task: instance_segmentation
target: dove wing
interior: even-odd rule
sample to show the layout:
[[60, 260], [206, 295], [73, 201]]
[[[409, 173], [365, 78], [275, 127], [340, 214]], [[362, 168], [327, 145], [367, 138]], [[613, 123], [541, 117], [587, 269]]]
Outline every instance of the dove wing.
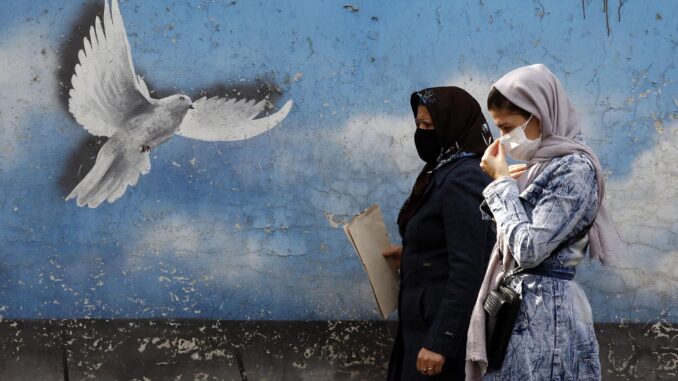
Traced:
[[265, 108], [266, 101], [255, 102], [254, 100], [247, 101], [243, 99], [239, 100], [216, 97], [208, 98], [204, 97], [192, 103], [194, 110], [189, 110], [180, 127], [177, 134], [186, 137], [206, 141], [232, 141], [248, 139], [267, 131], [278, 125], [288, 114], [292, 106], [292, 101], [288, 101], [280, 110], [266, 117], [255, 119]]
[[75, 67], [75, 73], [72, 78], [72, 88], [70, 92], [69, 109], [77, 122], [94, 135], [111, 137], [127, 118], [130, 112], [141, 106], [150, 102], [150, 97], [144, 80], [135, 74], [125, 29], [117, 0], [113, 0], [109, 8], [109, 0], [105, 0], [103, 23], [96, 17], [94, 26], [90, 27], [89, 36], [84, 38], [84, 48], [78, 53], [79, 63]]

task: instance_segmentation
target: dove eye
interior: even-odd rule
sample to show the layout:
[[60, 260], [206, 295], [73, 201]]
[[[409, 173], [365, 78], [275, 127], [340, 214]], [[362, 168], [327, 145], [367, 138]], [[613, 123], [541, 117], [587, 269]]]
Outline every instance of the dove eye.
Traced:
[[185, 97], [181, 96], [178, 98], [183, 101], [184, 99], [185, 101]]

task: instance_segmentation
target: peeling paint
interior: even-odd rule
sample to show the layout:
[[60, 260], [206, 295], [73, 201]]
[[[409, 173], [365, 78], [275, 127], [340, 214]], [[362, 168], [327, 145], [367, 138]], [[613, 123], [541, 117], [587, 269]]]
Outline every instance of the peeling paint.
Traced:
[[[285, 331], [248, 326], [247, 331], [221, 338], [208, 322], [180, 333], [171, 326], [133, 338], [124, 337], [145, 323], [133, 322], [107, 337], [90, 331], [87, 323], [67, 324], [62, 336], [24, 330], [25, 319], [103, 319], [114, 326], [119, 319], [187, 319], [260, 321], [297, 320], [309, 321], [377, 319], [369, 284], [340, 227], [353, 215], [372, 203], [380, 203], [394, 244], [398, 239], [394, 220], [422, 164], [412, 145], [414, 126], [408, 96], [413, 90], [434, 85], [456, 85], [468, 89], [482, 104], [493, 81], [520, 64], [544, 62], [560, 77], [579, 113], [587, 141], [599, 155], [608, 176], [608, 206], [630, 250], [619, 264], [606, 268], [583, 262], [577, 276], [591, 300], [602, 346], [610, 346], [609, 377], [673, 377], [677, 312], [675, 180], [675, 153], [678, 106], [675, 59], [678, 10], [671, 2], [596, 1], [568, 2], [533, 1], [523, 7], [473, 0], [454, 2], [436, 0], [426, 7], [413, 2], [332, 4], [283, 0], [272, 7], [256, 2], [217, 1], [179, 2], [164, 6], [136, 0], [121, 2], [134, 64], [157, 98], [181, 92], [198, 95], [226, 94], [266, 100], [265, 116], [283, 95], [299, 101], [282, 126], [242, 143], [173, 140], [152, 152], [153, 172], [144, 178], [145, 191], [131, 189], [123, 202], [75, 213], [62, 199], [91, 169], [106, 138], [88, 136], [69, 114], [67, 102], [73, 66], [95, 15], [103, 13], [99, 2], [25, 2], [10, 0], [0, 4], [0, 184], [0, 321], [25, 341], [7, 335], [7, 357], [30, 365], [26, 334], [49, 336], [56, 361], [61, 361], [60, 345], [69, 347], [70, 365], [89, 375], [112, 369], [106, 355], [124, 350], [148, 359], [148, 368], [178, 366], [170, 352], [188, 363], [227, 362], [233, 379], [242, 379], [235, 348], [250, 379], [254, 379], [248, 343], [278, 343], [256, 354], [286, 364], [301, 379], [311, 379], [326, 367], [337, 367], [338, 379], [382, 378], [390, 337], [372, 326], [328, 323], [317, 329], [325, 335], [316, 340], [285, 336]], [[137, 373], [133, 379], [192, 379], [213, 373], [202, 370], [169, 377]], [[225, 346], [208, 346], [204, 335], [210, 336]], [[640, 349], [628, 354], [622, 347], [631, 343]], [[84, 340], [92, 355], [77, 352]], [[352, 342], [358, 334], [375, 342]], [[625, 340], [633, 325], [633, 341]]]

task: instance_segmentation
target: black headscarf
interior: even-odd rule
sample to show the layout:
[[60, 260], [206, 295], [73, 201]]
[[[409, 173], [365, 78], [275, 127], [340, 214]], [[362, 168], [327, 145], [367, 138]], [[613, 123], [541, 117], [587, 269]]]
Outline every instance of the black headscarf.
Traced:
[[459, 87], [434, 87], [415, 92], [411, 95], [410, 102], [414, 116], [416, 119], [419, 104], [425, 106], [430, 113], [434, 127], [442, 147], [441, 153], [435, 163], [427, 163], [418, 176], [411, 194], [402, 206], [398, 218], [398, 224], [402, 233], [417, 208], [433, 174], [439, 169], [463, 157], [483, 154], [487, 147], [492, 143], [493, 139], [479, 104], [469, 93]]

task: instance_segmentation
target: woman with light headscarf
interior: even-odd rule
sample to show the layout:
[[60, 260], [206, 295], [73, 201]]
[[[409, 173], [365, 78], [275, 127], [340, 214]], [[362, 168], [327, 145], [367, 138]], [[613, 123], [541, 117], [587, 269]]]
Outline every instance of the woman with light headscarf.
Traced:
[[[584, 292], [573, 280], [575, 268], [588, 251], [591, 258], [606, 262], [623, 247], [621, 241], [602, 204], [604, 189], [604, 174], [596, 156], [584, 142], [576, 113], [560, 82], [544, 65], [538, 64], [515, 69], [496, 82], [488, 98], [488, 109], [502, 136], [486, 150], [481, 163], [483, 170], [495, 180], [484, 189], [483, 211], [496, 222], [497, 242], [474, 308], [468, 334], [466, 375], [468, 380], [567, 380], [599, 380], [601, 376], [598, 345], [596, 341], [590, 306]], [[501, 284], [523, 297], [503, 356], [487, 356], [498, 351], [493, 342], [487, 345], [485, 299]], [[506, 159], [507, 154], [514, 159], [525, 161], [526, 165], [508, 167]]]

